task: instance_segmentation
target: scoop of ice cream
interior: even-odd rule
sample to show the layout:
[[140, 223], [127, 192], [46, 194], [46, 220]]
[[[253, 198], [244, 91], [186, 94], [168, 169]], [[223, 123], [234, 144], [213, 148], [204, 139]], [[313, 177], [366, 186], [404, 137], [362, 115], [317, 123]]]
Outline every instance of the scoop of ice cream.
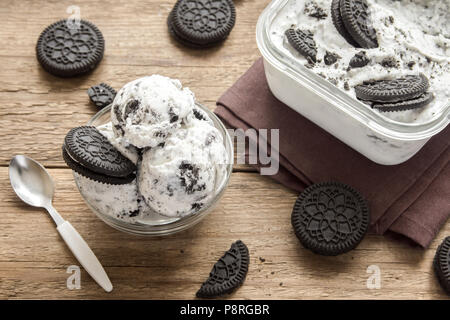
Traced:
[[126, 84], [117, 94], [113, 102], [111, 113], [111, 118], [115, 135], [124, 139], [127, 144], [131, 144], [138, 148], [155, 147], [164, 142], [168, 136], [180, 127], [182, 119], [191, 111], [195, 104], [195, 98], [193, 93], [187, 88], [183, 88], [179, 80], [170, 79], [170, 78], [158, 75], [152, 75], [135, 80]]
[[128, 144], [122, 136], [116, 136], [114, 133], [111, 121], [105, 124], [97, 127], [100, 133], [108, 139], [108, 140], [119, 152], [130, 160], [135, 164], [137, 164], [139, 156], [138, 151], [133, 145]]
[[164, 145], [144, 151], [143, 157], [138, 176], [139, 191], [150, 208], [165, 216], [183, 216], [197, 212], [212, 200], [218, 184], [222, 182], [226, 171], [227, 155], [220, 132], [207, 121], [198, 120], [193, 126], [183, 125], [165, 141]]
[[205, 122], [212, 126], [214, 126], [213, 122], [206, 112], [196, 106], [194, 106], [191, 110], [186, 116], [183, 120], [183, 123], [187, 126], [193, 126], [200, 121]]
[[74, 176], [81, 193], [91, 206], [96, 210], [112, 217], [126, 222], [133, 223], [140, 219], [145, 218], [149, 210], [146, 204], [142, 199], [137, 190], [136, 180], [134, 180], [130, 183], [122, 185], [110, 185], [95, 181], [85, 177], [75, 172]]

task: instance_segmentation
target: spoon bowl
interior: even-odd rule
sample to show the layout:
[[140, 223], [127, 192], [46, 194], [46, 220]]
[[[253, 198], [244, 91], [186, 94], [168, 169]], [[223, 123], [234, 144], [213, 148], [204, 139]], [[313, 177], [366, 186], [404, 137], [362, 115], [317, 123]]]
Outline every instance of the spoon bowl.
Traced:
[[54, 190], [54, 185], [50, 176], [44, 167], [34, 160], [28, 157], [21, 155], [16, 155], [11, 159], [9, 167], [9, 175], [12, 187], [21, 200], [30, 205], [36, 207], [47, 207], [50, 205], [53, 198]]

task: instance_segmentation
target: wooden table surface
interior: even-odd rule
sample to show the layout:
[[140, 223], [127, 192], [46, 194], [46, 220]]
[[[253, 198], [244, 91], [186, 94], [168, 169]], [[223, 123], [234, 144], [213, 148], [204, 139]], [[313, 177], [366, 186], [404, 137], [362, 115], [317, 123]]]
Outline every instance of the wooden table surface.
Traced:
[[[85, 124], [97, 111], [89, 102], [85, 91], [94, 84], [105, 82], [118, 89], [125, 83], [141, 76], [157, 73], [179, 79], [193, 90], [199, 100], [213, 109], [216, 99], [260, 56], [255, 41], [255, 27], [258, 16], [270, 1], [266, 0], [236, 0], [237, 22], [232, 34], [223, 46], [207, 50], [197, 51], [184, 48], [170, 39], [165, 20], [175, 0], [46, 1], [2, 0], [0, 13], [0, 196], [0, 298], [17, 299], [23, 298], [54, 299], [68, 298], [161, 299], [191, 299], [215, 262], [234, 240], [241, 239], [247, 244], [251, 255], [249, 271], [245, 284], [230, 298], [243, 299], [379, 298], [388, 299], [410, 298], [415, 299], [446, 298], [432, 272], [432, 261], [436, 247], [450, 231], [449, 221], [428, 249], [424, 250], [396, 240], [374, 235], [367, 236], [355, 251], [336, 257], [322, 257], [305, 250], [296, 239], [290, 224], [290, 213], [297, 194], [266, 177], [262, 177], [249, 167], [235, 166], [229, 186], [218, 207], [198, 225], [188, 231], [162, 238], [146, 238], [124, 234], [106, 225], [91, 213], [77, 191], [71, 173], [62, 160], [59, 148], [69, 128]], [[80, 290], [70, 290], [66, 288], [67, 268], [78, 263], [60, 238], [51, 219], [44, 211], [29, 207], [18, 200], [10, 187], [7, 168], [10, 158], [16, 154], [25, 154], [43, 163], [49, 170], [57, 185], [54, 205], [64, 218], [70, 221], [90, 245], [107, 271], [114, 285], [114, 290], [107, 295], [82, 269]], [[49, 75], [39, 66], [35, 57], [35, 45], [40, 32], [49, 24], [68, 15], [65, 9], [74, 4], [80, 7], [82, 17], [95, 23], [101, 30], [106, 40], [105, 56], [98, 68], [91, 74], [73, 79], [62, 79]], [[381, 273], [381, 289], [368, 289], [366, 283], [370, 275], [366, 269], [372, 265], [379, 266]]]

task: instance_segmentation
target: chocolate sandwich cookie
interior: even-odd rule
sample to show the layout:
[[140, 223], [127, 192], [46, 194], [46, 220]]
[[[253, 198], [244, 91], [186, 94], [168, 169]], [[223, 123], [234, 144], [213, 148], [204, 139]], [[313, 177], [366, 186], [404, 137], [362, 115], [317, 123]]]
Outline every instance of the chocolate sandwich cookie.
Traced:
[[41, 34], [37, 42], [36, 49], [37, 59], [45, 70], [54, 75], [64, 77], [69, 77], [88, 72], [96, 67], [103, 57], [105, 44], [103, 36], [99, 29], [93, 24], [84, 20], [77, 21], [68, 19], [64, 19], [54, 23], [47, 27]]
[[217, 44], [222, 42], [222, 41], [210, 43], [209, 45], [202, 45], [191, 42], [185, 39], [178, 35], [172, 24], [173, 18], [172, 19], [173, 10], [172, 10], [169, 15], [167, 20], [167, 24], [170, 35], [178, 42], [186, 46], [194, 49], [198, 49], [207, 48], [217, 45]]
[[316, 62], [317, 49], [315, 41], [313, 37], [313, 33], [308, 30], [304, 30], [298, 29], [290, 28], [284, 32], [290, 45], [306, 58], [312, 62]]
[[95, 181], [107, 184], [117, 185], [126, 184], [132, 182], [136, 177], [134, 173], [129, 175], [125, 177], [117, 177], [104, 175], [91, 170], [84, 167], [74, 160], [70, 156], [66, 150], [65, 144], [62, 148], [62, 153], [63, 159], [66, 163], [72, 170], [85, 177]]
[[[123, 178], [128, 179], [136, 170], [136, 166], [127, 158], [122, 155], [95, 127], [89, 126], [82, 126], [71, 129], [64, 139], [64, 149], [72, 160], [82, 167], [86, 169], [108, 177]], [[71, 162], [67, 163], [70, 167]]]
[[196, 48], [203, 48], [213, 46], [221, 42], [227, 38], [234, 26], [236, 18], [235, 6], [231, 0], [178, 0], [169, 15], [167, 20], [169, 31], [174, 38], [185, 45]]
[[430, 103], [434, 98], [434, 94], [427, 92], [416, 98], [408, 100], [388, 103], [368, 102], [372, 107], [378, 109], [379, 111], [386, 112], [402, 111], [414, 109], [423, 107]]
[[436, 252], [433, 263], [434, 270], [437, 277], [441, 286], [446, 292], [446, 293], [450, 295], [450, 235], [444, 239], [444, 240], [439, 246]]
[[104, 83], [99, 83], [101, 84], [95, 85], [93, 86], [88, 89], [87, 93], [91, 101], [97, 108], [101, 109], [107, 106], [112, 103], [116, 95], [116, 91], [110, 86]]
[[332, 2], [331, 9], [331, 13], [332, 21], [336, 29], [341, 36], [351, 45], [357, 48], [361, 46], [355, 41], [347, 30], [342, 19], [342, 18], [340, 10], [340, 0], [333, 0]]
[[299, 196], [294, 206], [291, 219], [292, 224], [296, 235], [302, 244], [307, 248], [318, 254], [330, 256], [335, 256], [350, 251], [358, 245], [365, 235], [368, 229], [370, 220], [370, 215], [368, 205], [361, 195], [351, 187], [341, 183], [335, 182], [326, 182], [313, 185], [304, 190]]
[[197, 297], [202, 298], [211, 298], [230, 293], [240, 286], [244, 281], [248, 271], [249, 261], [249, 254], [247, 246], [240, 240], [239, 240], [232, 244], [230, 249], [216, 262], [207, 280], [202, 285], [196, 294]]
[[390, 80], [386, 80], [366, 81], [362, 84], [355, 87], [356, 97], [362, 100], [376, 102], [386, 103], [402, 101], [414, 99], [424, 94], [429, 87], [428, 79], [422, 74], [418, 75], [409, 75], [401, 78]]
[[377, 35], [375, 29], [373, 28], [368, 6], [366, 0], [340, 0], [339, 7], [341, 15], [345, 28], [352, 38], [363, 48], [374, 48], [378, 47]]

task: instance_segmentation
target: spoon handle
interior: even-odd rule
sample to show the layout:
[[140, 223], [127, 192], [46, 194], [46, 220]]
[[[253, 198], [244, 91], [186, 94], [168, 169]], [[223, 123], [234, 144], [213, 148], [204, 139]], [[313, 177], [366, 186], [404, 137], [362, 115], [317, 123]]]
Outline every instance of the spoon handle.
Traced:
[[61, 236], [77, 259], [93, 279], [107, 292], [112, 291], [113, 287], [110, 280], [102, 266], [93, 252], [88, 245], [81, 236], [76, 230], [68, 221], [64, 221], [64, 222], [56, 227]]

